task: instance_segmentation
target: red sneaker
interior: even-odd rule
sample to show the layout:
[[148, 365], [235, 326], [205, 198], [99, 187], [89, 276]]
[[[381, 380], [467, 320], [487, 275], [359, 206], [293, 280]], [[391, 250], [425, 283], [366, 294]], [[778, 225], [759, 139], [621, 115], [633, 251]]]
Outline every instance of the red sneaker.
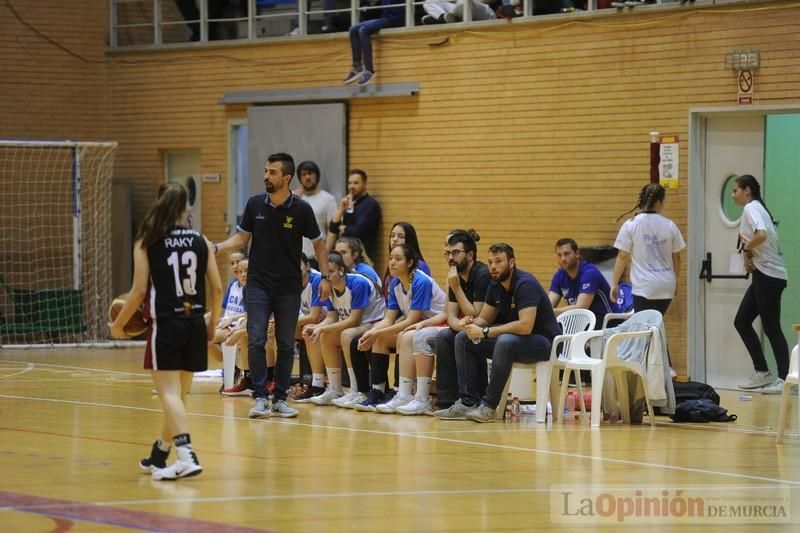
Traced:
[[249, 377], [243, 377], [231, 387], [223, 390], [221, 394], [224, 396], [232, 397], [235, 396], [250, 396], [253, 392], [253, 388], [252, 383]]

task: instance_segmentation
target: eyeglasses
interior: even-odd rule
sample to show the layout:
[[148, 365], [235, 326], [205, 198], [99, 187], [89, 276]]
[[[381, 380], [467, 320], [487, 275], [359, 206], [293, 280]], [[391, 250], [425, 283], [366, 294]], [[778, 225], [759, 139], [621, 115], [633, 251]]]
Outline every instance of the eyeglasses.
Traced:
[[443, 255], [446, 258], [459, 256], [458, 255], [465, 252], [465, 250], [461, 249], [457, 249], [453, 250], [449, 250], [451, 251], [445, 250], [443, 254]]

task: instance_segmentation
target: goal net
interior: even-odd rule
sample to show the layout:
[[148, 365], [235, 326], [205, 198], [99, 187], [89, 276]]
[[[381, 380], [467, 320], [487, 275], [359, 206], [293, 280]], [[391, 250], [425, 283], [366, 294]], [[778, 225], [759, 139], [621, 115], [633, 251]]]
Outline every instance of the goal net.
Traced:
[[67, 343], [92, 343], [108, 338], [107, 310], [111, 297], [111, 183], [116, 143], [21, 141], [0, 141], [0, 241], [2, 245], [0, 256], [0, 345]]

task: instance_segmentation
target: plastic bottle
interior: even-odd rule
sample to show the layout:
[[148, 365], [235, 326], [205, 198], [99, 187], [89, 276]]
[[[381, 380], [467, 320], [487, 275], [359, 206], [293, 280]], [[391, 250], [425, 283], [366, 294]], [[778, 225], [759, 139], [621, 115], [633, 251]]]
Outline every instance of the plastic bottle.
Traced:
[[512, 400], [511, 393], [509, 393], [507, 399], [503, 415], [503, 420], [506, 422], [510, 422], [512, 418], [512, 413], [511, 408]]
[[513, 422], [519, 422], [521, 413], [521, 406], [518, 397], [514, 396], [511, 405], [511, 418]]
[[575, 400], [576, 400], [574, 392], [570, 391], [566, 398], [565, 407], [567, 412], [573, 412], [575, 409]]

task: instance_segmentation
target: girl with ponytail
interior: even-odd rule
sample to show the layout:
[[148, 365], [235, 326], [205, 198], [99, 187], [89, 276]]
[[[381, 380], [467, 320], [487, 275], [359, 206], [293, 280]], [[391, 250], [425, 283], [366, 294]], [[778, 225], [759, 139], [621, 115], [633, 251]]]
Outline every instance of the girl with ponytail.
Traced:
[[620, 279], [625, 270], [630, 266], [635, 311], [654, 309], [665, 314], [674, 296], [680, 269], [680, 252], [686, 245], [680, 231], [674, 222], [661, 214], [664, 207], [665, 189], [659, 184], [650, 183], [641, 189], [638, 204], [626, 214], [638, 209], [638, 213], [623, 224], [619, 231], [615, 244], [619, 251], [612, 279], [610, 295], [614, 302], [617, 298]]
[[[731, 195], [736, 204], [745, 206], [740, 223], [738, 247], [745, 257], [745, 269], [752, 274], [752, 281], [741, 302], [734, 321], [734, 325], [749, 353], [754, 365], [754, 373], [738, 387], [745, 389], [757, 389], [769, 393], [781, 393], [789, 364], [788, 344], [780, 325], [781, 294], [787, 285], [787, 272], [778, 240], [776, 229], [777, 222], [767, 208], [761, 195], [761, 187], [752, 175], [742, 175], [735, 179]], [[769, 371], [758, 335], [751, 324], [758, 316], [775, 354], [778, 373], [777, 380]]]
[[[139, 460], [139, 469], [151, 474], [153, 480], [174, 480], [201, 474], [202, 468], [192, 447], [185, 401], [194, 373], [207, 370], [207, 342], [212, 341], [221, 312], [222, 286], [211, 243], [204, 236], [188, 227], [187, 190], [178, 183], [165, 183], [160, 186], [156, 200], [142, 223], [133, 249], [134, 271], [132, 285], [125, 304], [110, 327], [112, 338], [126, 338], [124, 327], [141, 304], [145, 303], [144, 313], [150, 323], [147, 333], [144, 368], [150, 370], [165, 414], [160, 436], [153, 445], [149, 456]], [[166, 462], [172, 447], [175, 451], [176, 461], [168, 466]], [[206, 322], [204, 315], [206, 309], [210, 310], [210, 320]], [[211, 289], [207, 295], [206, 286]]]

